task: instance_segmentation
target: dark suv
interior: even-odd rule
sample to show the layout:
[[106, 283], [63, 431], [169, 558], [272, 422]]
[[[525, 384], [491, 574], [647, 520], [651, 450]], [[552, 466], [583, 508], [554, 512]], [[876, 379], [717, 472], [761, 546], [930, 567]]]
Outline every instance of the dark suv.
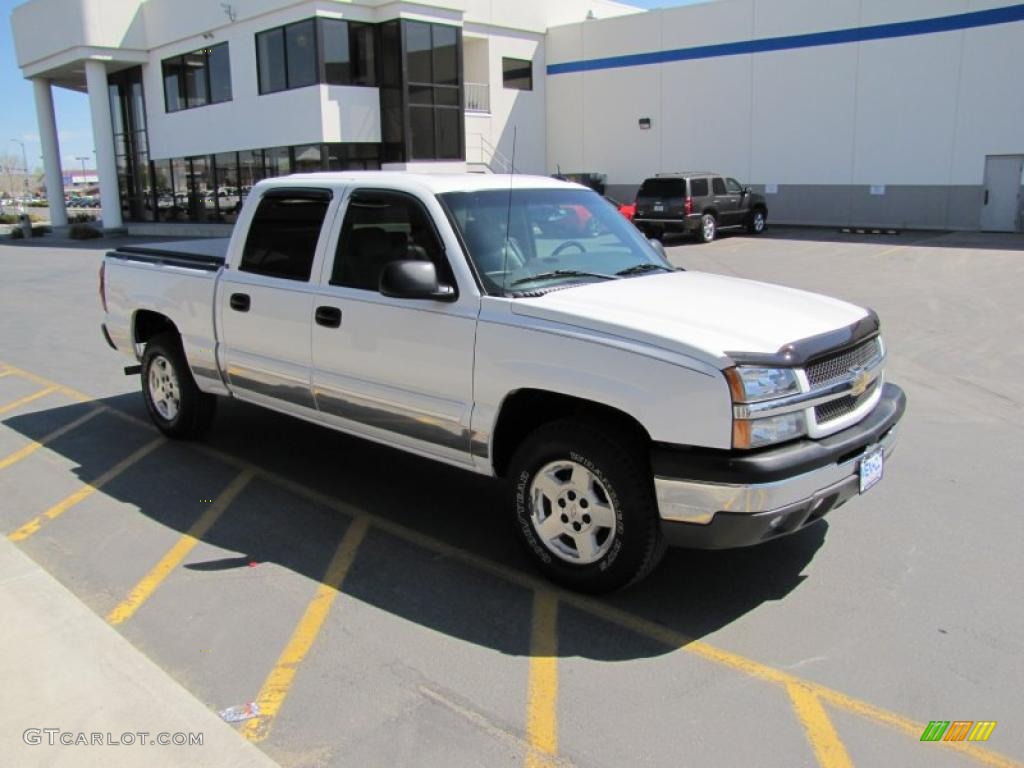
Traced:
[[764, 196], [753, 192], [733, 179], [706, 172], [685, 172], [657, 175], [644, 181], [637, 194], [634, 223], [647, 237], [661, 238], [666, 231], [682, 231], [694, 233], [704, 242], [713, 241], [719, 228], [745, 227], [753, 234], [760, 234], [766, 226], [767, 208]]

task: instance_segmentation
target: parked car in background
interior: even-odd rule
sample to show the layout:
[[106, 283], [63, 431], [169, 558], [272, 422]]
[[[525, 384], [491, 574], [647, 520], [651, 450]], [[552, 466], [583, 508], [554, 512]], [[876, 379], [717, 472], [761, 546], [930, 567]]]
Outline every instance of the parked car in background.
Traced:
[[667, 232], [678, 231], [694, 234], [704, 242], [712, 242], [720, 229], [744, 227], [752, 234], [760, 234], [766, 227], [768, 212], [765, 197], [751, 190], [734, 179], [709, 172], [681, 172], [665, 174], [659, 174], [644, 181], [637, 194], [633, 222], [649, 237], [659, 239]]
[[632, 221], [635, 213], [635, 202], [631, 203], [625, 203], [605, 195], [605, 199], [617, 209], [619, 213], [623, 215], [628, 220]]

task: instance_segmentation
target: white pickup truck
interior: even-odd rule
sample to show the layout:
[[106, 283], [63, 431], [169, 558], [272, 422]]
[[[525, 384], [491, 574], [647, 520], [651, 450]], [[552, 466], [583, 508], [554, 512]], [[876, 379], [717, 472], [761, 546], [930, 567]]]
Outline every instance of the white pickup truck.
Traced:
[[212, 421], [217, 395], [232, 397], [505, 481], [515, 529], [539, 567], [556, 582], [595, 593], [625, 586], [650, 572], [668, 544], [704, 548], [743, 547], [802, 530], [880, 480], [905, 403], [903, 391], [883, 379], [885, 351], [875, 313], [841, 301], [775, 285], [675, 269], [657, 242], [648, 241], [607, 202], [584, 187], [541, 177], [356, 172], [291, 176], [260, 182], [249, 195], [230, 239], [120, 248], [107, 254], [100, 277], [104, 335], [111, 346], [135, 359], [150, 415], [169, 437], [198, 438]]

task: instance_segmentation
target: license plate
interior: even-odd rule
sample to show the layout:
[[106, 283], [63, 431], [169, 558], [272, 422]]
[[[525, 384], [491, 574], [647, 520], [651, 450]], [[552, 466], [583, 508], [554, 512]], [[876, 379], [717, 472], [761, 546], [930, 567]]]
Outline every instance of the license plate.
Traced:
[[652, 209], [656, 212], [660, 212], [664, 211], [664, 205], [662, 204], [654, 204]]
[[876, 484], [883, 476], [884, 455], [882, 447], [880, 447], [870, 450], [865, 454], [860, 463], [860, 493], [864, 493]]

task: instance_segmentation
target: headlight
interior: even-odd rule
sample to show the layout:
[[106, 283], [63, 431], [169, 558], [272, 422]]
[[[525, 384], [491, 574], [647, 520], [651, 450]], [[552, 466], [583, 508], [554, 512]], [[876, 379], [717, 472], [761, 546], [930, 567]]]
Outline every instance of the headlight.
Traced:
[[739, 366], [725, 370], [734, 403], [752, 403], [797, 393], [801, 390], [794, 370], [787, 368], [780, 368], [749, 366]]
[[802, 411], [798, 411], [754, 420], [735, 419], [733, 423], [733, 447], [739, 449], [757, 448], [766, 445], [782, 442], [806, 435], [806, 421]]

